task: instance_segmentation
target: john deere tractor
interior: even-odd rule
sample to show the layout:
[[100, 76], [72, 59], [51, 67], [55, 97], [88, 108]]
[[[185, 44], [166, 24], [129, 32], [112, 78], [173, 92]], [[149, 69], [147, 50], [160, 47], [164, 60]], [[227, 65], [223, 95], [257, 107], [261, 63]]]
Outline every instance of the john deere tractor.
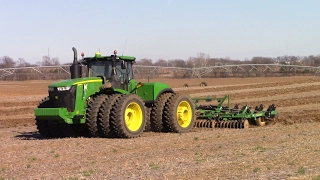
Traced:
[[48, 97], [45, 97], [39, 105], [34, 111], [37, 128], [42, 136], [46, 138], [53, 138], [79, 136], [98, 137], [132, 138], [140, 136], [145, 131], [150, 130], [160, 132], [188, 132], [194, 127], [195, 119], [195, 105], [190, 97], [185, 95], [178, 95], [166, 84], [158, 82], [150, 82], [144, 83], [135, 81], [132, 67], [136, 57], [129, 56], [117, 56], [116, 50], [111, 56], [103, 56], [97, 52], [94, 57], [85, 57], [78, 61], [76, 48], [73, 47], [74, 55], [74, 60], [70, 67], [71, 79], [55, 82], [48, 86]]

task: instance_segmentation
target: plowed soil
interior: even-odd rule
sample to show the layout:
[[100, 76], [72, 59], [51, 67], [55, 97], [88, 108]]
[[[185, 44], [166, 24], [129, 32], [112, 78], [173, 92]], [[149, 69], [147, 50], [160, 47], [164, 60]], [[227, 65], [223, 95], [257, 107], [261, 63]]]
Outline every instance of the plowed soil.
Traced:
[[[320, 127], [320, 77], [278, 77], [276, 78], [239, 78], [201, 79], [209, 85], [205, 87], [199, 87], [200, 80], [194, 79], [188, 82], [188, 79], [153, 79], [149, 81], [167, 82], [179, 94], [188, 94], [192, 97], [222, 97], [227, 94], [231, 94], [231, 105], [248, 105], [253, 108], [257, 105], [263, 104], [267, 107], [272, 104], [276, 104], [279, 115], [275, 124], [262, 127], [252, 126], [248, 129], [215, 129], [195, 128], [192, 132], [183, 134], [143, 132], [142, 137], [131, 139], [75, 138], [53, 139], [43, 139], [38, 133], [35, 126], [33, 111], [41, 99], [47, 95], [47, 87], [50, 81], [15, 82], [6, 82], [0, 81], [0, 149], [0, 179], [320, 179]], [[189, 84], [189, 88], [182, 88], [185, 83]], [[147, 82], [142, 78], [140, 82]]]

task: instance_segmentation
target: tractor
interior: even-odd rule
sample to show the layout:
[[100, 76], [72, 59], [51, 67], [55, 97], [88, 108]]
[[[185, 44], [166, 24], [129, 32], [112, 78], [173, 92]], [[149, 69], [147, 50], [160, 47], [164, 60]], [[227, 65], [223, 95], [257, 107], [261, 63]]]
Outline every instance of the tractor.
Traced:
[[134, 138], [140, 136], [144, 131], [167, 132], [175, 132], [180, 133], [189, 132], [194, 126], [196, 118], [196, 112], [195, 105], [191, 97], [187, 95], [177, 95], [167, 84], [159, 82], [148, 82], [144, 83], [135, 81], [132, 67], [136, 58], [132, 56], [118, 56], [116, 50], [111, 56], [103, 56], [99, 53], [95, 53], [94, 57], [85, 57], [81, 53], [82, 59], [78, 61], [77, 54], [77, 50], [73, 46], [74, 59], [70, 69], [71, 79], [54, 82], [48, 86], [48, 94], [34, 111], [37, 129], [42, 136], [46, 138], [77, 137], [75, 136], [98, 137], [125, 138]]

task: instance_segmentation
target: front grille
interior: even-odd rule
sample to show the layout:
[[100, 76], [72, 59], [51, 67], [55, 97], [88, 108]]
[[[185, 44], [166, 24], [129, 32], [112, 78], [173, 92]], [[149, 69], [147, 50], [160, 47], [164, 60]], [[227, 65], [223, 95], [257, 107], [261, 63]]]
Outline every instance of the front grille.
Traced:
[[49, 91], [49, 94], [50, 100], [54, 107], [52, 108], [68, 108], [66, 109], [70, 112], [73, 112], [75, 108], [76, 89], [76, 86], [72, 86], [68, 91], [58, 91], [56, 87], [55, 87], [53, 91]]

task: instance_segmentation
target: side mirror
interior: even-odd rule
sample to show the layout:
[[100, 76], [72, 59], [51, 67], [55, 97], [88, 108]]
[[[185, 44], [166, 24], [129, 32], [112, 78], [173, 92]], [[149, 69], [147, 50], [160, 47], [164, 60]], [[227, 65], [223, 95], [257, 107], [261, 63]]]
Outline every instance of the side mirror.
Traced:
[[122, 59], [121, 65], [121, 69], [127, 69], [127, 62], [126, 62], [123, 60]]

